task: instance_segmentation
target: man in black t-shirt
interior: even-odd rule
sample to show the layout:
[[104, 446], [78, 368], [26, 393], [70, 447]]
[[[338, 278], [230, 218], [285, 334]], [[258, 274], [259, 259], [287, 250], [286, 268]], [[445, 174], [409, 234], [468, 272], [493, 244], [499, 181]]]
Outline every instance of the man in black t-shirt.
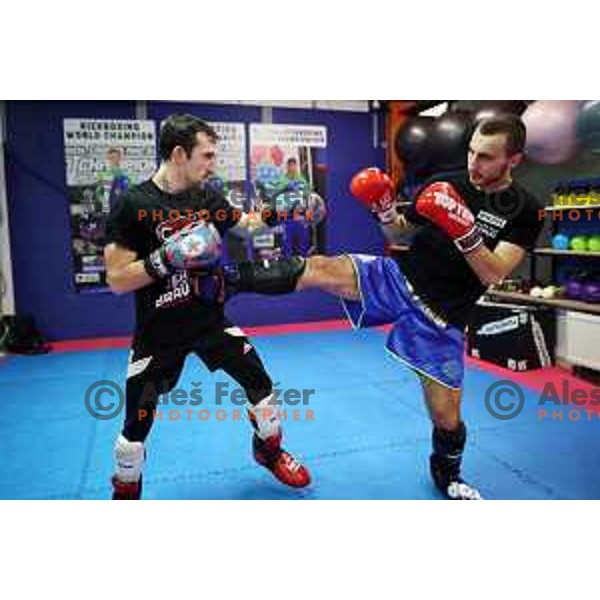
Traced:
[[[205, 274], [207, 268], [214, 266], [220, 257], [220, 237], [232, 226], [250, 227], [261, 224], [260, 220], [235, 209], [220, 193], [203, 184], [214, 172], [217, 134], [207, 123], [190, 115], [173, 115], [165, 120], [160, 131], [160, 167], [151, 179], [128, 190], [111, 214], [108, 226], [108, 244], [105, 250], [108, 283], [115, 293], [135, 292], [136, 322], [127, 374], [125, 425], [115, 444], [116, 468], [113, 480], [113, 499], [140, 499], [142, 483], [142, 469], [145, 458], [144, 442], [151, 428], [159, 395], [170, 392], [177, 383], [187, 355], [194, 352], [211, 371], [221, 369], [239, 383], [246, 393], [250, 420], [254, 428], [253, 453], [258, 463], [267, 468], [282, 482], [293, 487], [307, 486], [310, 480], [308, 470], [281, 447], [282, 433], [279, 412], [272, 404], [272, 382], [250, 340], [224, 316], [223, 297], [218, 291], [219, 281]], [[214, 284], [215, 294], [207, 301], [207, 288]], [[201, 276], [203, 291], [199, 293], [197, 282]]]
[[441, 493], [452, 499], [480, 499], [480, 493], [461, 478], [462, 455], [466, 444], [466, 429], [460, 414], [464, 369], [464, 332], [471, 310], [486, 288], [504, 279], [520, 264], [529, 248], [533, 247], [541, 228], [536, 200], [512, 179], [512, 172], [522, 158], [526, 135], [524, 123], [516, 116], [502, 115], [480, 122], [470, 141], [467, 175], [447, 177], [424, 186], [405, 215], [399, 212], [390, 178], [377, 168], [365, 169], [355, 176], [351, 185], [352, 193], [374, 212], [388, 235], [398, 231], [414, 230], [414, 238], [409, 253], [396, 259], [362, 255], [349, 255], [334, 257], [314, 256], [306, 260], [294, 259], [269, 264], [249, 263], [226, 267], [223, 274], [231, 293], [250, 291], [275, 294], [310, 288], [318, 288], [340, 297], [349, 318], [356, 328], [393, 323], [386, 347], [390, 353], [412, 368], [420, 377], [428, 410], [433, 423], [433, 451], [430, 461], [431, 476]]
[[[448, 321], [458, 326], [467, 326], [473, 306], [496, 279], [486, 272], [483, 277], [476, 271], [468, 257], [448, 237], [447, 233], [418, 212], [416, 203], [412, 203], [405, 212], [406, 226], [417, 226], [408, 251], [398, 256], [398, 263], [403, 273], [426, 303], [432, 306]], [[482, 241], [490, 251], [494, 252], [500, 243], [508, 243], [526, 250], [533, 248], [542, 226], [538, 212], [539, 206], [534, 197], [516, 182], [488, 193], [472, 184], [473, 175], [466, 172], [444, 176], [443, 181], [451, 185], [466, 204], [476, 219], [477, 229], [483, 233]], [[502, 257], [507, 249], [505, 245], [499, 252]], [[429, 182], [420, 189], [425, 189], [433, 182]]]

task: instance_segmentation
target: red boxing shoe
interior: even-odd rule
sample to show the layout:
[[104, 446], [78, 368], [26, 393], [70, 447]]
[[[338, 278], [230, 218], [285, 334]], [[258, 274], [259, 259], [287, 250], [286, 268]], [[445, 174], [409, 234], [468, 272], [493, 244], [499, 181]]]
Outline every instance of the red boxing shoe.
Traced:
[[113, 490], [112, 500], [141, 500], [142, 482], [141, 478], [138, 482], [122, 482], [113, 476], [112, 480]]
[[254, 433], [253, 440], [253, 454], [256, 461], [261, 465], [271, 471], [280, 482], [291, 487], [300, 488], [305, 487], [309, 484], [311, 480], [309, 471], [303, 464], [299, 462], [289, 453], [281, 448], [281, 434], [263, 440]]

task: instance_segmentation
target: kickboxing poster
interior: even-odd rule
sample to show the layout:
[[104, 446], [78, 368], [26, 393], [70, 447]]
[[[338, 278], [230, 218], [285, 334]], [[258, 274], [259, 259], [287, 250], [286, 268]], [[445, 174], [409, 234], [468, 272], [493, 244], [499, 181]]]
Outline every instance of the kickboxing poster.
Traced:
[[77, 291], [91, 293], [108, 291], [103, 254], [106, 238], [106, 224], [112, 208], [118, 205], [119, 199], [128, 187], [149, 178], [157, 167], [155, 122], [147, 120], [63, 119], [67, 193], [68, 195], [72, 237], [72, 250], [75, 287]]
[[[280, 195], [292, 192], [317, 192], [327, 203], [326, 186], [326, 170], [327, 128], [322, 126], [257, 124], [250, 124], [250, 178], [254, 191], [254, 196], [260, 201], [272, 201]], [[318, 223], [292, 221], [279, 223], [273, 227], [258, 230], [253, 234], [252, 247], [253, 258], [273, 258], [300, 254], [304, 256], [325, 251], [325, 221]]]
[[244, 195], [246, 175], [246, 140], [245, 125], [241, 123], [211, 122], [210, 124], [218, 134], [216, 174], [210, 183], [222, 191], [226, 197], [231, 198], [231, 192], [237, 192], [236, 197]]
[[[252, 207], [246, 193], [247, 165], [247, 144], [246, 127], [244, 123], [226, 122], [208, 122], [218, 134], [216, 167], [214, 176], [210, 178], [207, 184], [222, 193], [235, 208], [244, 211], [249, 211]], [[247, 233], [239, 228], [234, 228], [226, 234], [224, 241], [224, 255], [226, 260], [246, 260], [250, 243]]]

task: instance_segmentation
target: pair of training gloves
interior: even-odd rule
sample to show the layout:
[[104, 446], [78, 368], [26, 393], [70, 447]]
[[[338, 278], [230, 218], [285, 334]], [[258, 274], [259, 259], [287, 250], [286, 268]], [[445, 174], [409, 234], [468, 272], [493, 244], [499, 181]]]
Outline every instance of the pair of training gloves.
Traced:
[[[469, 253], [478, 248], [483, 242], [482, 234], [476, 224], [474, 216], [458, 192], [449, 182], [435, 182], [422, 189], [416, 198], [414, 207], [416, 213], [441, 229], [452, 239], [459, 250], [465, 254]], [[399, 217], [397, 200], [391, 178], [379, 168], [367, 168], [356, 174], [352, 180], [350, 188], [353, 195], [369, 208], [383, 225], [393, 225]]]

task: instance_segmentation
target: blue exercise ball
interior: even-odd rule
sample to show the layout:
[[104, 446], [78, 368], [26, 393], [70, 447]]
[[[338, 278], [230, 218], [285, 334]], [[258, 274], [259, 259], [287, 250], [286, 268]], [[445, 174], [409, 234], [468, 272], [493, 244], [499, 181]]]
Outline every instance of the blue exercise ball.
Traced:
[[552, 242], [552, 248], [559, 250], [565, 250], [569, 249], [570, 239], [567, 235], [563, 234], [558, 234], [553, 237]]

